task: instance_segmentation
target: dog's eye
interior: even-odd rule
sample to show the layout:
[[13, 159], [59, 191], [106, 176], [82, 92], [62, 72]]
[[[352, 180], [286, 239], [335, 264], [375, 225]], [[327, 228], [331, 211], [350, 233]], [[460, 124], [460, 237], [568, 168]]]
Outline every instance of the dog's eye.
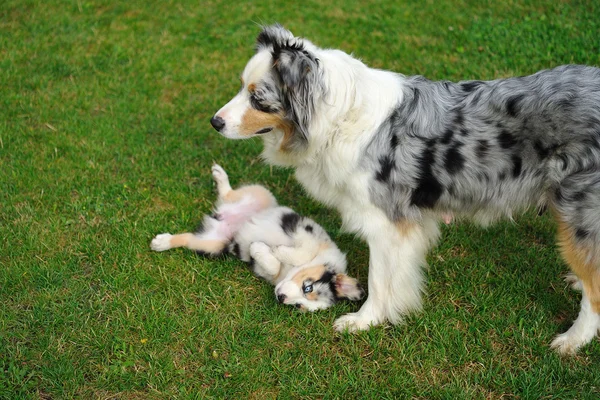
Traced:
[[303, 287], [303, 291], [305, 294], [310, 293], [313, 291], [313, 285], [311, 284], [307, 285], [304, 285]]

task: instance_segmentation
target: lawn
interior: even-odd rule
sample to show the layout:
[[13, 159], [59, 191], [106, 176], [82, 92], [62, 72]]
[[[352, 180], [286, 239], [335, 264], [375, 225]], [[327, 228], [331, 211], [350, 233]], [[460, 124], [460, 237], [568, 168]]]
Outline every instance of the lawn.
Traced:
[[213, 132], [208, 120], [239, 88], [238, 76], [251, 55], [260, 24], [276, 21], [323, 47], [335, 47], [350, 52], [372, 66], [437, 79], [487, 79], [526, 74], [565, 63], [600, 65], [600, 4], [593, 1], [523, 1], [439, 0], [371, 1], [240, 2], [216, 1], [2, 0], [0, 12], [0, 398], [13, 399], [311, 398], [417, 398], [421, 399], [592, 398], [600, 397], [600, 342], [598, 338], [574, 357], [562, 358], [548, 349], [553, 335], [566, 329], [577, 314], [579, 298], [561, 280], [567, 270], [554, 245], [555, 227], [548, 215], [529, 215], [485, 229], [466, 224], [446, 226], [440, 246], [431, 255], [425, 309], [399, 326], [384, 325], [358, 334], [336, 334], [331, 327], [335, 318], [360, 306], [343, 303], [323, 312], [311, 314], [278, 305], [269, 285], [255, 277], [234, 258], [204, 259], [186, 251], [150, 252], [149, 242], [156, 233], [192, 230], [216, 198], [209, 168], [215, 160], [227, 169], [234, 184], [257, 181], [266, 184], [281, 201], [321, 223], [349, 256], [349, 271], [366, 285], [368, 253], [364, 244], [339, 230], [339, 216], [307, 197], [289, 170], [270, 168], [260, 161], [261, 141], [230, 142]]

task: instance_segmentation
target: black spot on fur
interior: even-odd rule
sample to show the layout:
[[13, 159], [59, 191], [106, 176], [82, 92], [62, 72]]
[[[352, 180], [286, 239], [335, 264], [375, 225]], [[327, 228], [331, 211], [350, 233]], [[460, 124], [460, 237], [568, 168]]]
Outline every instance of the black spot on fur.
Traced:
[[575, 231], [575, 237], [580, 240], [583, 240], [589, 237], [590, 233], [589, 231], [581, 228], [577, 228]]
[[478, 144], [476, 148], [476, 156], [480, 159], [484, 158], [487, 156], [489, 149], [489, 142], [486, 140], [478, 140]]
[[456, 110], [456, 115], [454, 119], [454, 124], [458, 126], [462, 125], [464, 122], [464, 117], [463, 110], [459, 108], [459, 109]]
[[442, 194], [444, 189], [440, 182], [436, 178], [433, 174], [432, 167], [435, 156], [435, 148], [432, 146], [425, 149], [420, 157], [419, 156], [418, 162], [421, 173], [417, 181], [417, 186], [413, 191], [411, 195], [411, 204], [418, 207], [427, 208], [433, 208]]
[[281, 226], [283, 230], [287, 235], [291, 235], [296, 229], [298, 224], [299, 223], [301, 218], [298, 214], [294, 213], [287, 213], [282, 216], [281, 221]]
[[306, 231], [310, 233], [312, 233], [314, 229], [313, 230], [313, 226], [309, 225], [306, 225], [305, 228]]
[[413, 97], [407, 109], [407, 113], [409, 114], [413, 113], [416, 109], [417, 108], [420, 96], [420, 92], [418, 88], [413, 88]]
[[235, 257], [240, 258], [241, 258], [241, 252], [239, 243], [235, 242], [232, 242], [230, 248], [231, 248], [231, 252]]
[[515, 117], [519, 115], [520, 110], [519, 106], [521, 101], [523, 100], [524, 96], [523, 94], [519, 94], [521, 95], [517, 95], [510, 97], [507, 101], [506, 106], [507, 112], [511, 117]]
[[335, 274], [330, 271], [326, 270], [323, 274], [315, 283], [328, 283], [332, 281], [335, 276]]
[[445, 156], [445, 160], [444, 164], [447, 171], [451, 174], [455, 174], [459, 172], [463, 169], [465, 161], [464, 157], [460, 151], [460, 147], [463, 143], [457, 143], [448, 149]]
[[463, 128], [460, 129], [460, 134], [464, 137], [468, 136], [469, 134], [469, 133], [468, 129], [467, 129], [463, 127]]
[[469, 93], [475, 90], [484, 83], [481, 81], [469, 81], [471, 82], [466, 82], [461, 84], [461, 89], [465, 92]]
[[586, 193], [584, 192], [578, 192], [573, 195], [573, 200], [577, 202], [579, 202], [585, 199], [586, 195]]
[[390, 142], [390, 146], [392, 150], [395, 150], [397, 147], [399, 143], [399, 139], [398, 138], [394, 133], [392, 129], [391, 133]]
[[512, 155], [512, 164], [513, 162], [512, 174], [513, 178], [517, 178], [520, 176], [522, 169], [522, 160], [520, 156], [516, 155]]
[[500, 173], [498, 177], [500, 181], [504, 181], [505, 180], [507, 175], [506, 176], [506, 171], [505, 173], [504, 171]]
[[389, 179], [391, 172], [395, 166], [395, 161], [393, 157], [388, 155], [380, 159], [381, 169], [377, 172], [376, 177], [377, 181], [381, 182], [385, 182]]
[[514, 136], [507, 131], [506, 130], [502, 130], [502, 131], [498, 136], [498, 141], [500, 145], [503, 149], [508, 149], [516, 145], [517, 141]]
[[548, 157], [550, 150], [542, 144], [540, 140], [536, 140], [534, 143], [534, 148], [540, 159], [543, 160]]
[[440, 143], [445, 144], [449, 144], [451, 141], [454, 134], [453, 130], [449, 128], [444, 132], [444, 133], [440, 141]]
[[555, 195], [555, 198], [558, 203], [562, 203], [566, 200], [564, 195], [560, 187], [556, 187], [554, 195]]

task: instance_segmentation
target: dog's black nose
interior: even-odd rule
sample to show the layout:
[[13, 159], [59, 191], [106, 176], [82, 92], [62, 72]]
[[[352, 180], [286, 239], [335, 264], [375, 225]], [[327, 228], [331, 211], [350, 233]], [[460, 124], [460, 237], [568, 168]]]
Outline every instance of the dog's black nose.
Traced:
[[278, 294], [277, 297], [279, 303], [283, 303], [285, 301], [286, 297], [286, 295], [284, 294]]
[[210, 122], [214, 129], [220, 132], [223, 128], [225, 126], [225, 122], [222, 117], [215, 116], [211, 118]]

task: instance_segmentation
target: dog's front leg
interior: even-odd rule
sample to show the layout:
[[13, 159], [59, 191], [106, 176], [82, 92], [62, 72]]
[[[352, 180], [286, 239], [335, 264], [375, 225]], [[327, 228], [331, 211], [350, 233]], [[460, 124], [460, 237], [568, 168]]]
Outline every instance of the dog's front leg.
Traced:
[[418, 223], [405, 221], [393, 223], [386, 219], [375, 222], [370, 218], [372, 229], [368, 228], [363, 230], [369, 245], [369, 251], [368, 298], [358, 312], [345, 315], [336, 320], [334, 324], [335, 329], [339, 331], [354, 331], [367, 329], [371, 326], [379, 324], [387, 320], [393, 323], [401, 322], [403, 316], [412, 311], [420, 309], [424, 281], [422, 270], [426, 263], [425, 258], [428, 250], [435, 242], [439, 235], [439, 229], [436, 221], [425, 218]]

